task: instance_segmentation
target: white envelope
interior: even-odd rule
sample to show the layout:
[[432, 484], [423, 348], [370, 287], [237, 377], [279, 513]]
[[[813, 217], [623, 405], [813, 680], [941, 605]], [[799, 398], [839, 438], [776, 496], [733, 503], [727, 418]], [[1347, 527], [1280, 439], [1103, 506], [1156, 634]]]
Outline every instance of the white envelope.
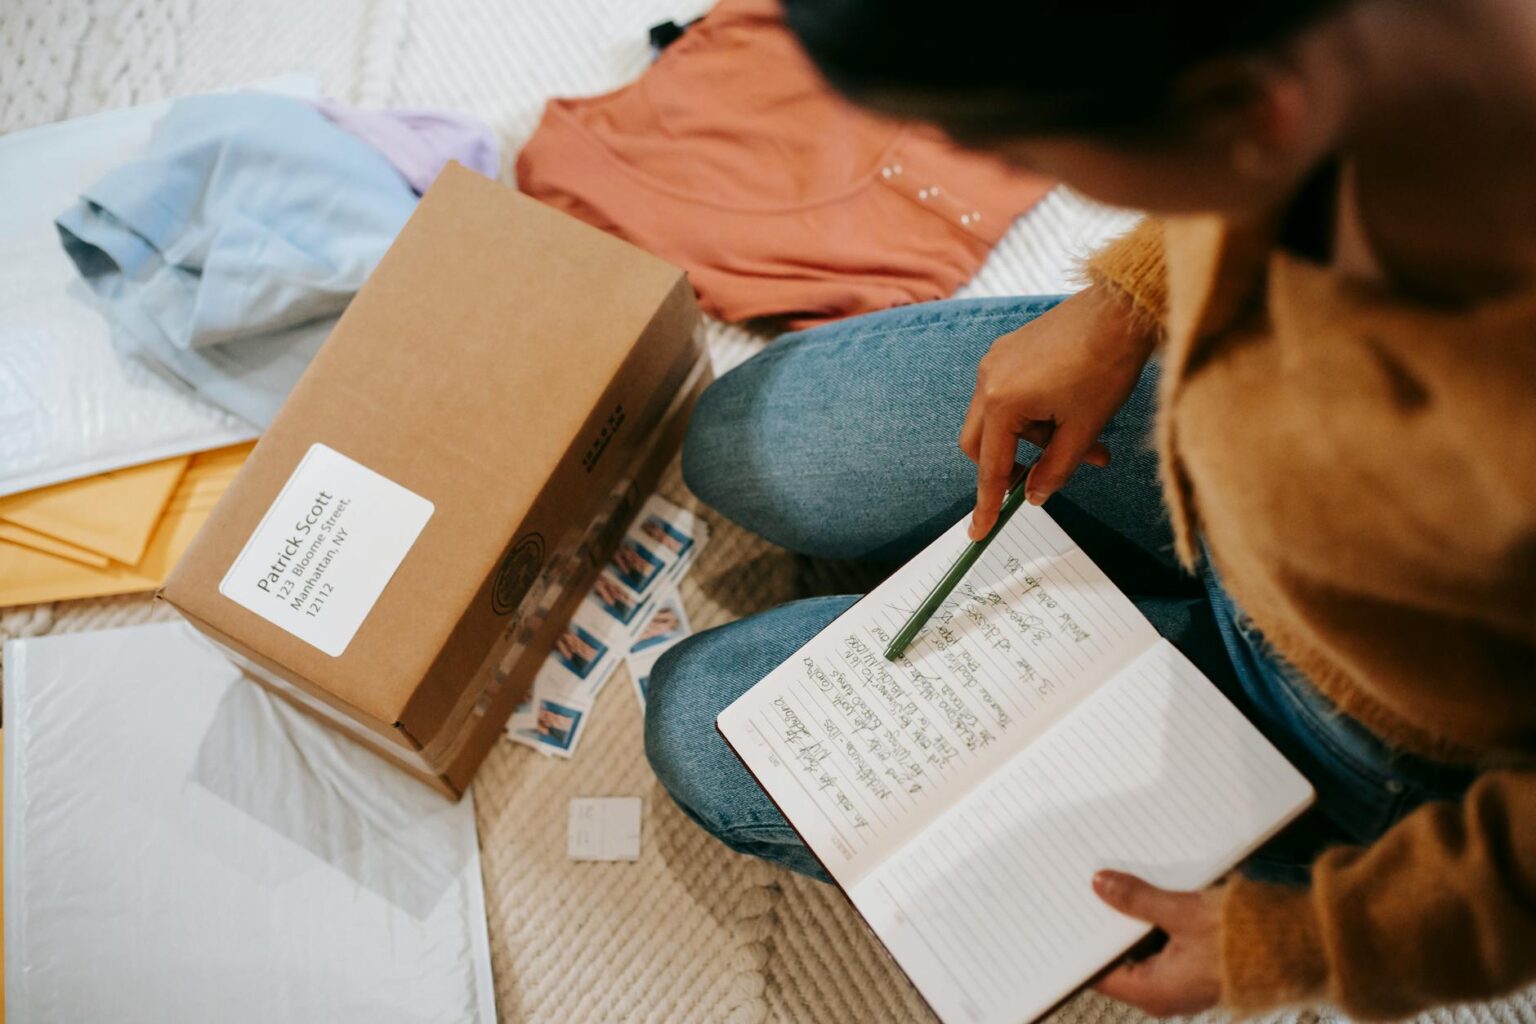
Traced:
[[17, 1021], [112, 1021], [117, 1024], [207, 1021], [236, 1024], [300, 1021], [496, 1024], [473, 800], [453, 803], [240, 677], [224, 657], [179, 621], [123, 629], [12, 641], [4, 649], [4, 887], [6, 1008]]

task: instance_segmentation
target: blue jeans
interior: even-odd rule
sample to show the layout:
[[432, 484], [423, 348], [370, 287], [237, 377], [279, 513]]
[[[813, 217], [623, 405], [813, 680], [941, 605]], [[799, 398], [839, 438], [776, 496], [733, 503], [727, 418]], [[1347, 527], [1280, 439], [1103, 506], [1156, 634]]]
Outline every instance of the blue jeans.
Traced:
[[[975, 472], [956, 444], [980, 360], [995, 339], [1049, 310], [1057, 298], [1008, 298], [931, 303], [877, 313], [782, 337], [708, 389], [695, 412], [683, 453], [684, 478], [700, 498], [743, 527], [797, 553], [893, 568], [969, 511], [974, 499]], [[1369, 842], [1426, 799], [1458, 799], [1472, 773], [1395, 752], [1327, 702], [1271, 648], [1208, 570], [1198, 577], [1182, 572], [1175, 559], [1150, 439], [1158, 370], [1151, 364], [1102, 437], [1114, 456], [1109, 469], [1082, 468], [1045, 507], [1163, 634], [1191, 658], [1315, 785], [1319, 803], [1244, 865], [1250, 874], [1272, 880], [1303, 882], [1310, 862], [1329, 844]], [[685, 813], [729, 846], [825, 880], [825, 872], [714, 730], [716, 715], [852, 604], [856, 596], [804, 599], [697, 635], [667, 652], [650, 675], [646, 750], [659, 779]], [[1037, 450], [1021, 441], [1020, 460], [1032, 460]]]

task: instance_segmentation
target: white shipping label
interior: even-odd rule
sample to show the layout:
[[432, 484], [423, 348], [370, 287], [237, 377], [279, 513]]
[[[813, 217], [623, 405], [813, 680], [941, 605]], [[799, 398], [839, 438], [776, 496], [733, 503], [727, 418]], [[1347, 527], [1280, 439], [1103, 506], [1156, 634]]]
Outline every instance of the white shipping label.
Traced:
[[220, 584], [220, 593], [332, 657], [342, 655], [433, 513], [433, 503], [323, 444], [315, 443], [306, 453]]

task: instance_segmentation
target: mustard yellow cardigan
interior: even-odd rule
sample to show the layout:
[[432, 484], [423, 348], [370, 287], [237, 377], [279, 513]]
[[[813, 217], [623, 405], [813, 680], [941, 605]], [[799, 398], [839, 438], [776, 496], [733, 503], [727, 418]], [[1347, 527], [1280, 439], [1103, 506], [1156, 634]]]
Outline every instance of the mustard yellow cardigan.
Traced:
[[1348, 279], [1278, 249], [1273, 224], [1239, 228], [1212, 217], [1147, 222], [1089, 261], [1090, 276], [1127, 293], [1165, 332], [1158, 434], [1165, 492], [1182, 560], [1192, 565], [1202, 537], [1228, 589], [1261, 630], [1334, 704], [1398, 748], [1483, 769], [1461, 804], [1431, 803], [1410, 814], [1370, 847], [1332, 849], [1318, 860], [1306, 890], [1238, 880], [1225, 886], [1222, 908], [1222, 998], [1233, 1012], [1254, 1012], [1293, 1002], [1328, 1001], [1361, 1018], [1391, 1018], [1449, 1002], [1493, 997], [1536, 978], [1536, 293], [1460, 310], [1439, 309]]

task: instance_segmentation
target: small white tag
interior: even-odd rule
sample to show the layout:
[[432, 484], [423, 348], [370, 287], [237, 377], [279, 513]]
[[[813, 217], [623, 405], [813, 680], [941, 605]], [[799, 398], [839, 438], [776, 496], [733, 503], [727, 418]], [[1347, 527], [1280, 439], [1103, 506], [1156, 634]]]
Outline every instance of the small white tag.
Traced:
[[433, 503], [323, 444], [315, 443], [299, 463], [220, 584], [219, 593], [331, 656], [341, 656], [435, 510]]
[[576, 798], [571, 799], [568, 841], [568, 857], [572, 860], [607, 861], [639, 860], [642, 804], [640, 798], [628, 797]]

